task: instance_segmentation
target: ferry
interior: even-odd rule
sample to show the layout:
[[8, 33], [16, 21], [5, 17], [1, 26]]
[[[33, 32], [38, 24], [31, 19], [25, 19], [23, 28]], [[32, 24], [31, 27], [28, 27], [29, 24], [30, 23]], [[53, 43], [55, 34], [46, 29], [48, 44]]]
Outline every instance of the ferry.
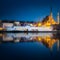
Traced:
[[43, 26], [39, 27], [32, 26], [26, 25], [28, 26], [18, 26], [6, 27], [6, 31], [53, 31], [53, 27], [51, 26], [52, 27], [47, 27]]

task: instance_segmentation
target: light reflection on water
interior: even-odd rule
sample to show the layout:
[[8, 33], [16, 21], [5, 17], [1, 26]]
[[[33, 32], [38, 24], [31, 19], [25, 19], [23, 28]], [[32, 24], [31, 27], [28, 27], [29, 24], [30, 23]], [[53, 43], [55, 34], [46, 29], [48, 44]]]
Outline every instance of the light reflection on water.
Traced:
[[[23, 57], [27, 57], [25, 55], [29, 56], [28, 55], [31, 57], [33, 56], [37, 58], [44, 59], [45, 58], [49, 59], [49, 58], [52, 59], [51, 55], [52, 56], [53, 54], [53, 58], [57, 58], [56, 54], [57, 55], [59, 56], [60, 54], [58, 54], [58, 51], [60, 53], [60, 48], [59, 50], [60, 46], [60, 37], [59, 39], [60, 34], [58, 33], [0, 33], [0, 50], [3, 46], [4, 48], [3, 49], [5, 50], [5, 54], [7, 51], [10, 55], [9, 51], [12, 50], [10, 49], [14, 50], [14, 53], [12, 52], [14, 54], [16, 54], [20, 56], [21, 54]], [[8, 51], [6, 50], [8, 49]], [[43, 58], [41, 57], [45, 57]], [[8, 47], [9, 47], [10, 48], [8, 48]], [[34, 55], [35, 55], [36, 56], [34, 56]], [[58, 56], [58, 58], [59, 58], [59, 57]], [[28, 59], [29, 59], [29, 58], [28, 57]]]
[[[9, 43], [7, 42], [11, 43], [11, 42], [15, 43], [20, 42], [18, 43], [23, 42], [36, 42], [41, 43], [47, 47], [50, 48], [52, 48], [55, 43], [57, 43], [57, 47], [60, 47], [59, 46], [59, 37], [58, 39], [56, 33], [6, 33], [2, 34], [1, 32], [0, 37], [0, 43], [7, 43], [5, 42]], [[60, 48], [58, 48], [58, 49], [59, 49]]]

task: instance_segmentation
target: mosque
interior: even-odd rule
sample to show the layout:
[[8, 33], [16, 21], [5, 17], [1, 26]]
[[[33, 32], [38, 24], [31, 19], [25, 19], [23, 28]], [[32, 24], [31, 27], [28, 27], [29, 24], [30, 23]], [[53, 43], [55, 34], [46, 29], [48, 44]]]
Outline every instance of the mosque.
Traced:
[[45, 17], [42, 21], [43, 22], [38, 23], [37, 26], [44, 26], [48, 27], [52, 25], [59, 24], [59, 11], [57, 14], [57, 22], [54, 20], [52, 12], [52, 8], [51, 7], [50, 15]]

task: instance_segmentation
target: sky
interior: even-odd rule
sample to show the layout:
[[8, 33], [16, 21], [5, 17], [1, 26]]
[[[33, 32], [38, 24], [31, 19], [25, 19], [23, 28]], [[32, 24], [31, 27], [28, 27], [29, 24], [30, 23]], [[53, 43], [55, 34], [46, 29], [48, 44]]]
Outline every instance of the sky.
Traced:
[[13, 20], [24, 21], [40, 21], [48, 15], [50, 14], [50, 8], [52, 5], [52, 10], [54, 19], [56, 20], [58, 10], [60, 13], [59, 7], [60, 9], [59, 5], [60, 7], [60, 0], [0, 0], [0, 20], [5, 20], [5, 19], [9, 20]]

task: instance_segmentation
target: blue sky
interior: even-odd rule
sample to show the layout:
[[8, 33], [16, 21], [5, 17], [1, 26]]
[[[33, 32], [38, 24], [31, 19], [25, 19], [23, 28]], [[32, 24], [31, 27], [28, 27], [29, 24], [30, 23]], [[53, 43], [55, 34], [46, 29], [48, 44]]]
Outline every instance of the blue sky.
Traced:
[[60, 1], [58, 0], [0, 0], [0, 19], [4, 20], [5, 19], [12, 20], [10, 19], [15, 20], [28, 21], [40, 21], [46, 16], [50, 14], [50, 5], [52, 5], [52, 10], [54, 19], [56, 20], [56, 18], [58, 10], [59, 10], [60, 13], [59, 7], [60, 9], [59, 5], [60, 7]]

